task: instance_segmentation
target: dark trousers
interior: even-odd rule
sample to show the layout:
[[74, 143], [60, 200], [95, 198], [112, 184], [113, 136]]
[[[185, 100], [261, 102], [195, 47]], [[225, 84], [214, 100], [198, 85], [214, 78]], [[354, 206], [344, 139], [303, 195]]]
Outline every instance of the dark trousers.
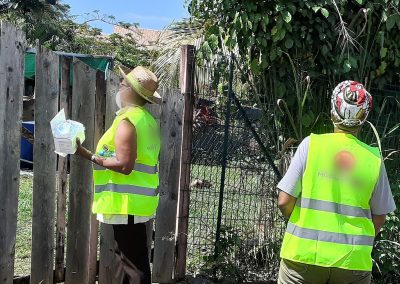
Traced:
[[133, 216], [129, 216], [127, 225], [113, 225], [115, 240], [118, 246], [116, 253], [122, 261], [123, 268], [125, 275], [123, 282], [123, 284], [151, 284], [151, 272], [148, 251], [146, 227], [145, 223], [134, 224]]

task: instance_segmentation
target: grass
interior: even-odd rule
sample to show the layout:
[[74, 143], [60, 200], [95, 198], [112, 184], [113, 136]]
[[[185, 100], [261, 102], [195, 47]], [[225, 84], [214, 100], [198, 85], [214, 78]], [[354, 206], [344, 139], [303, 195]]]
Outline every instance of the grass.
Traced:
[[32, 223], [32, 201], [33, 179], [31, 176], [21, 176], [20, 181], [19, 203], [18, 206], [18, 216], [17, 231], [15, 253], [16, 251], [15, 260], [15, 275], [21, 276], [30, 275], [31, 255], [31, 243], [32, 237], [31, 233]]

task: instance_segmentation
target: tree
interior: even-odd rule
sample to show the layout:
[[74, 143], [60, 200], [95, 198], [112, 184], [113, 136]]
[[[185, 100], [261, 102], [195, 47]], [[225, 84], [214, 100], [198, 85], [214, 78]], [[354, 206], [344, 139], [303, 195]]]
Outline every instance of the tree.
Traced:
[[116, 34], [112, 34], [108, 36], [102, 35], [101, 30], [92, 28], [85, 24], [76, 25], [71, 41], [61, 41], [56, 48], [63, 50], [68, 50], [71, 52], [98, 55], [109, 55], [115, 57], [115, 63], [118, 65], [123, 65], [132, 68], [139, 65], [143, 65], [147, 66], [152, 59], [157, 55], [156, 51], [151, 51], [137, 44], [133, 36], [130, 34], [123, 36]]
[[69, 6], [62, 4], [51, 5], [42, 0], [11, 0], [7, 1], [0, 1], [0, 18], [9, 21], [13, 23], [25, 31], [28, 42], [33, 45], [37, 39], [41, 43], [53, 41], [56, 37], [62, 38], [65, 34], [65, 30], [60, 28], [64, 22], [68, 20], [67, 16], [69, 11]]
[[4, 0], [0, 2], [0, 18], [9, 21], [13, 23], [25, 31], [28, 43], [33, 46], [35, 45], [37, 40], [43, 45], [50, 49], [60, 51], [86, 54], [115, 56], [117, 64], [121, 64], [130, 67], [134, 67], [138, 65], [149, 65], [150, 59], [155, 55], [138, 45], [132, 36], [121, 37], [115, 34], [108, 36], [103, 35], [101, 30], [88, 26], [91, 21], [102, 21], [112, 25], [118, 25], [128, 28], [138, 25], [122, 22], [118, 22], [113, 16], [103, 15], [96, 11], [86, 14], [87, 18], [85, 22], [79, 24], [75, 20], [69, 13], [70, 7], [64, 4], [60, 4], [55, 1], [33, 0]]

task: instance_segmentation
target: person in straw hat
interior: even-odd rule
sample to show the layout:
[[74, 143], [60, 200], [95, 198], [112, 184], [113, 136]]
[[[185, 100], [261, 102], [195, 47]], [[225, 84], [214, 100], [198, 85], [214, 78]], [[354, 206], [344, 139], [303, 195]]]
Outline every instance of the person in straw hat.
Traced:
[[145, 222], [149, 221], [155, 215], [159, 200], [158, 188], [159, 184], [158, 165], [160, 146], [160, 132], [158, 124], [152, 115], [144, 107], [145, 103], [159, 104], [163, 101], [156, 91], [158, 87], [157, 77], [149, 70], [140, 66], [127, 72], [120, 68], [121, 74], [124, 78], [116, 95], [116, 103], [119, 108], [113, 123], [100, 140], [94, 154], [79, 144], [76, 154], [93, 162], [93, 172], [95, 189], [93, 205], [93, 213], [97, 214], [97, 218], [100, 222], [113, 225], [115, 239], [116, 243], [117, 273], [114, 277], [121, 283], [151, 283], [151, 278]]

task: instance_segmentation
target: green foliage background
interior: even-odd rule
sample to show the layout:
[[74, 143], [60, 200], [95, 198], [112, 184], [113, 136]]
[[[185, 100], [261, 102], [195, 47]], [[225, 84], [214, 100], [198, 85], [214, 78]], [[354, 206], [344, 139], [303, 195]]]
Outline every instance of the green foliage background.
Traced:
[[249, 83], [251, 94], [248, 100], [257, 102], [259, 106], [264, 109], [266, 124], [274, 124], [275, 118], [268, 117], [269, 105], [276, 104], [277, 99], [284, 99], [292, 113], [298, 133], [291, 131], [286, 135], [301, 139], [317, 128], [326, 128], [327, 118], [321, 117], [329, 110], [328, 98], [331, 91], [338, 82], [348, 78], [362, 82], [369, 88], [381, 89], [389, 85], [399, 85], [400, 48], [398, 43], [400, 39], [399, 0], [385, 0], [365, 1], [361, 0], [343, 1], [320, 0], [316, 1], [268, 1], [192, 0], [189, 4], [192, 17], [203, 22], [205, 39], [200, 49], [199, 58], [203, 60], [218, 54], [223, 54], [225, 49], [235, 52], [242, 70], [242, 83]]
[[[232, 50], [237, 50], [246, 66], [256, 75], [262, 74], [265, 70], [275, 66], [277, 72], [282, 75], [291, 72], [291, 67], [284, 54], [288, 52], [293, 60], [300, 63], [310, 76], [323, 76], [332, 81], [337, 81], [345, 76], [361, 81], [373, 82], [374, 85], [382, 86], [389, 83], [397, 82], [399, 75], [395, 68], [400, 66], [400, 51], [398, 46], [400, 22], [400, 16], [398, 12], [399, 4], [398, 0], [365, 1], [361, 0], [346, 1], [337, 1], [336, 7], [331, 0], [309, 1], [260, 1], [194, 0], [190, 2], [191, 16], [205, 20], [206, 40], [203, 46], [203, 51], [216, 52], [224, 44]], [[354, 45], [344, 42], [345, 49], [340, 42], [341, 34], [338, 28], [340, 22], [339, 15], [346, 24], [349, 35], [354, 39]]]

